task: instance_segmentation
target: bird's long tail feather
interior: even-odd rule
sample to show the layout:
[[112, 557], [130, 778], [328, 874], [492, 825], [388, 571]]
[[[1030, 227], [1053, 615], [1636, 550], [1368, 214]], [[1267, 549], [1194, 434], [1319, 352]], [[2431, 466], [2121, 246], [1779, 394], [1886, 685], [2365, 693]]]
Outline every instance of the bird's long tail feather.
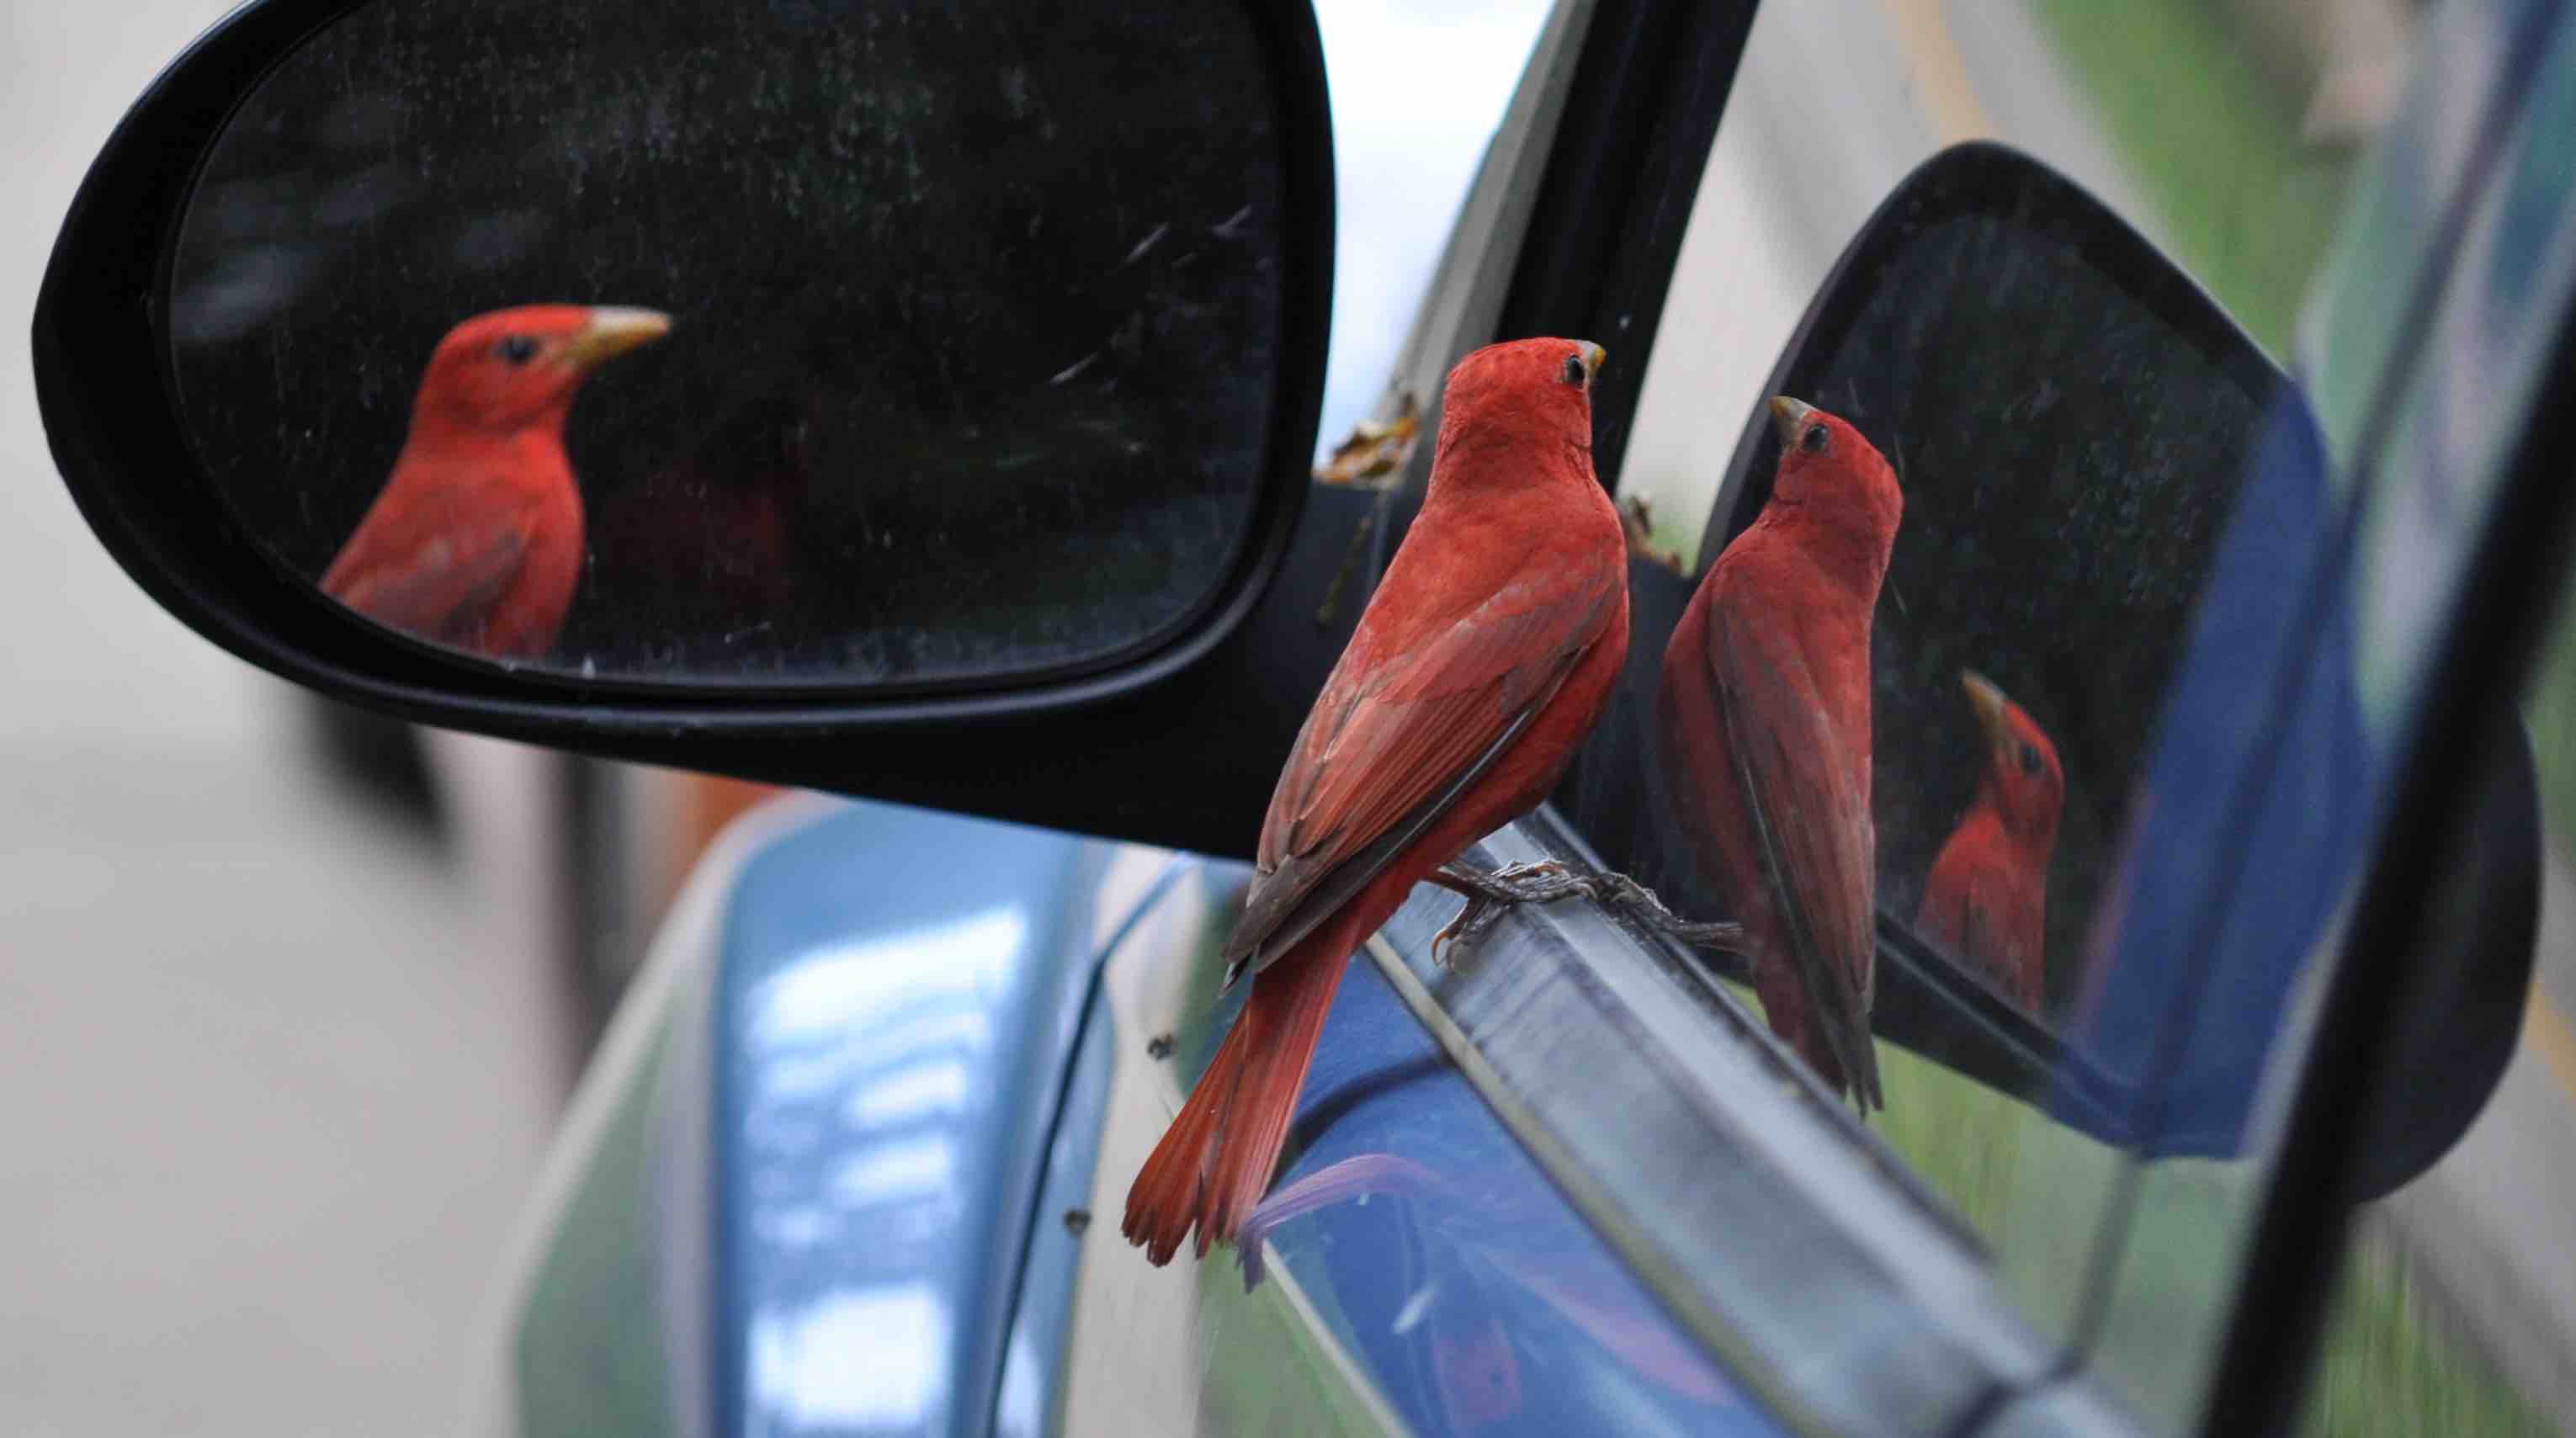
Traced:
[[1322, 925], [1255, 977], [1252, 994], [1196, 1086], [1131, 1187], [1121, 1231], [1157, 1265], [1168, 1262], [1196, 1226], [1196, 1253], [1203, 1258], [1212, 1242], [1228, 1244], [1269, 1185], [1328, 1012], [1353, 951], [1384, 916], [1355, 912], [1356, 905]]

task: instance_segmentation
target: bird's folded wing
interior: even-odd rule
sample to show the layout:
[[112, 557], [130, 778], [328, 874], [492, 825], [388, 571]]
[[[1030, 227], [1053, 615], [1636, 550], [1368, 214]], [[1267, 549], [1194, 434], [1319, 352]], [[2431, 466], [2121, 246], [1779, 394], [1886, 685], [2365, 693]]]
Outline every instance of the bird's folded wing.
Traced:
[[1991, 931], [1989, 919], [1998, 898], [1990, 891], [1994, 886], [1990, 877], [1981, 870], [1969, 874], [1960, 896], [1955, 957], [1970, 966], [1979, 974], [2000, 987], [2005, 965], [1999, 941], [2001, 936]]
[[1873, 832], [1867, 797], [1843, 736], [1836, 733], [1825, 711], [1821, 686], [1781, 615], [1754, 604], [1717, 605], [1709, 630], [1710, 661], [1751, 824], [1770, 879], [1771, 897], [1793, 949], [1803, 986], [1829, 1046], [1867, 1102], [1880, 1103], [1875, 1058], [1868, 1031], [1875, 958]]
[[491, 507], [423, 506], [395, 511], [380, 505], [352, 537], [321, 582], [326, 594], [378, 622], [420, 636], [447, 642], [468, 642], [482, 627], [520, 572], [529, 547], [532, 519], [523, 505], [505, 502]]
[[1425, 643], [1384, 655], [1355, 639], [1311, 711], [1273, 796], [1261, 838], [1257, 879], [1226, 950], [1229, 982], [1270, 962], [1361, 889], [1502, 756], [1612, 621], [1624, 575], [1607, 571], [1586, 576], [1546, 575], [1508, 585]]

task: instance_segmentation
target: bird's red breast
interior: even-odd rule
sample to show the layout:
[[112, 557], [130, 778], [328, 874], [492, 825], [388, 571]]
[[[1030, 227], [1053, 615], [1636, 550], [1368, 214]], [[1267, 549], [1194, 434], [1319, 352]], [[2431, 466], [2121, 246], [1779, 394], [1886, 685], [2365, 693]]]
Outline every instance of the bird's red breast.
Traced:
[[569, 609], [583, 559], [584, 529], [580, 494], [563, 441], [565, 418], [582, 383], [599, 364], [666, 333], [669, 319], [653, 311], [549, 305], [497, 311], [468, 320], [451, 330], [434, 352], [415, 396], [407, 438], [386, 485], [321, 578], [323, 592], [380, 623], [438, 642], [500, 658], [533, 658], [551, 648]]
[[1263, 821], [1254, 886], [1225, 952], [1232, 976], [1253, 975], [1254, 990], [1210, 1065], [1130, 1190], [1123, 1232], [1160, 1264], [1196, 1226], [1199, 1248], [1231, 1238], [1269, 1182], [1326, 1013], [1352, 951], [1400, 905], [1413, 885], [1487, 833], [1537, 806], [1599, 715], [1625, 654], [1627, 623], [1624, 542], [1618, 517], [1590, 468], [1590, 382], [1602, 356], [1597, 346], [1553, 338], [1493, 346], [1470, 355], [1451, 372], [1426, 502], [1299, 733]]

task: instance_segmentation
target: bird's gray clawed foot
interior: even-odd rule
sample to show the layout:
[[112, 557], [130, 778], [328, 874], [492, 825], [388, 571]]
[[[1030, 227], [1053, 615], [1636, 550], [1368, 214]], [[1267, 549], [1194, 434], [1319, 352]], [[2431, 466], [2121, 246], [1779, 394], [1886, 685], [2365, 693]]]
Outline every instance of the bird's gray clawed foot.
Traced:
[[1433, 875], [1431, 881], [1460, 894], [1467, 900], [1458, 916], [1434, 938], [1433, 961], [1446, 968], [1445, 945], [1471, 943], [1482, 936], [1510, 907], [1530, 903], [1547, 903], [1578, 895], [1627, 915], [1643, 927], [1695, 946], [1741, 952], [1742, 934], [1738, 924], [1689, 922], [1672, 913], [1653, 891], [1620, 873], [1577, 869], [1555, 859], [1509, 865], [1489, 873], [1451, 864]]
[[1545, 903], [1573, 895], [1593, 893], [1590, 878], [1557, 861], [1550, 860], [1510, 865], [1488, 873], [1452, 863], [1432, 875], [1429, 881], [1460, 894], [1465, 901], [1458, 915], [1433, 938], [1432, 961], [1443, 970], [1451, 967], [1448, 955], [1454, 947], [1471, 946], [1480, 941], [1510, 908], [1527, 903]]
[[1430, 881], [1460, 895], [1464, 901], [1455, 918], [1434, 936], [1431, 953], [1434, 964], [1445, 970], [1452, 967], [1447, 954], [1453, 947], [1477, 943], [1509, 907], [1524, 901], [1521, 891], [1506, 879], [1513, 869], [1488, 873], [1453, 863], [1430, 875]]
[[1697, 947], [1743, 953], [1743, 938], [1740, 925], [1730, 922], [1697, 922], [1685, 920], [1672, 913], [1652, 890], [1621, 874], [1602, 872], [1593, 876], [1599, 888], [1593, 898], [1605, 907], [1621, 911], [1643, 927]]
[[1561, 861], [1544, 860], [1512, 864], [1492, 872], [1487, 878], [1498, 889], [1511, 896], [1515, 902], [1544, 903], [1576, 893], [1587, 892], [1587, 877], [1577, 874]]
[[1433, 880], [1461, 893], [1481, 897], [1490, 903], [1506, 907], [1530, 903], [1547, 903], [1579, 894], [1589, 896], [1594, 892], [1595, 876], [1569, 867], [1558, 860], [1543, 860], [1509, 865], [1486, 873], [1453, 864], [1440, 871]]
[[1455, 917], [1434, 936], [1431, 947], [1431, 959], [1436, 966], [1444, 970], [1453, 968], [1446, 953], [1451, 946], [1474, 943], [1499, 917], [1503, 910], [1481, 894], [1468, 893]]

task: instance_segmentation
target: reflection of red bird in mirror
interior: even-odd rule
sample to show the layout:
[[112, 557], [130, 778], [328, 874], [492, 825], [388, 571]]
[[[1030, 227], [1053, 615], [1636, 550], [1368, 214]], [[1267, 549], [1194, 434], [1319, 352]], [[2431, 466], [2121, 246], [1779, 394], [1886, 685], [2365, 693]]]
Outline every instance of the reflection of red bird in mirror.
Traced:
[[1225, 951], [1232, 977], [1255, 975], [1251, 997], [1130, 1191], [1122, 1231], [1162, 1264], [1196, 1225], [1198, 1253], [1232, 1236], [1269, 1184], [1330, 1003], [1353, 951], [1399, 907], [1415, 884], [1544, 798], [1597, 718], [1624, 659], [1627, 625], [1626, 570], [1621, 522], [1590, 466], [1590, 381], [1603, 352], [1587, 342], [1540, 338], [1487, 347], [1463, 359], [1449, 376], [1427, 498], [1306, 721], [1276, 788], [1260, 837], [1256, 879]]
[[[598, 506], [591, 517], [595, 585], [658, 586], [675, 633], [720, 645], [727, 663], [749, 662], [814, 629], [815, 617], [789, 611], [807, 569], [828, 589], [835, 575], [805, 557], [816, 549], [836, 546], [845, 534], [816, 504], [811, 437], [828, 425], [836, 402], [819, 385], [755, 371], [730, 378], [728, 390], [694, 418], [692, 441], [653, 471], [619, 503]], [[686, 662], [703, 663], [716, 656], [690, 643]]]
[[1668, 792], [1705, 873], [1729, 897], [1744, 928], [1756, 989], [1770, 1024], [1836, 1092], [1854, 1089], [1865, 1107], [1883, 1104], [1868, 1022], [1874, 983], [1875, 832], [1871, 811], [1871, 620], [1903, 509], [1902, 495], [1887, 461], [1846, 421], [1784, 396], [1770, 402], [1782, 449], [1770, 500], [1753, 524], [1728, 545], [1694, 595], [1668, 642], [1658, 697], [1658, 735]]
[[1916, 921], [1917, 933], [1974, 964], [2029, 1013], [2042, 1012], [2045, 897], [2048, 871], [2064, 797], [2064, 779], [2053, 744], [2045, 732], [1991, 682], [1972, 671], [1963, 671], [1960, 679], [1986, 739], [1986, 762], [1974, 799], [1932, 866]]
[[408, 436], [389, 481], [325, 573], [320, 587], [339, 602], [389, 627], [496, 658], [533, 658], [551, 648], [569, 608], [584, 556], [583, 508], [563, 440], [567, 413], [582, 382], [599, 364], [667, 333], [668, 317], [648, 310], [550, 305], [496, 311], [467, 320], [450, 331], [434, 352], [415, 398]]

